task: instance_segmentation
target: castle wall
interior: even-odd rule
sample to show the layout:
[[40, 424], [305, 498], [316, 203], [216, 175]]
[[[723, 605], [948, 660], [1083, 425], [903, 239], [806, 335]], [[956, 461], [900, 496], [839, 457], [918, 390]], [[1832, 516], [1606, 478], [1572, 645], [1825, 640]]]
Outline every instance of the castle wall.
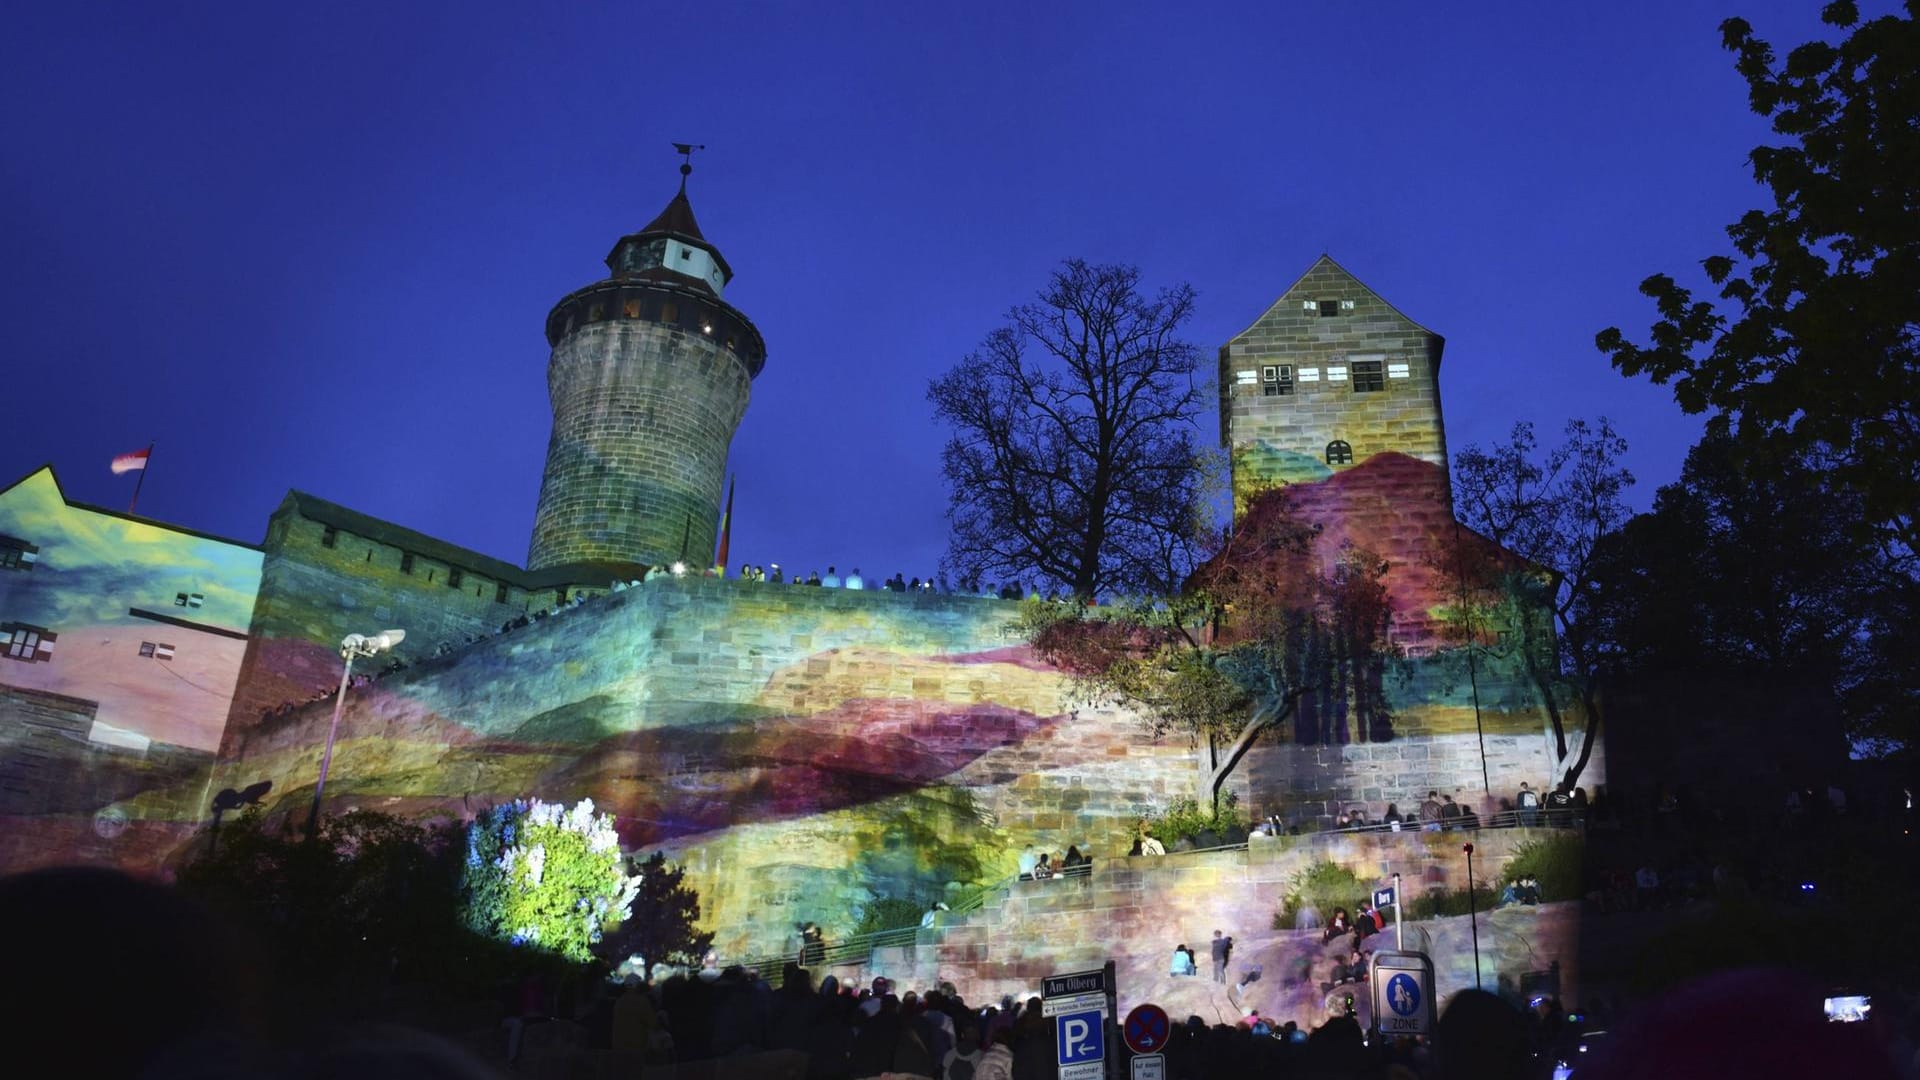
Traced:
[[[1151, 740], [1132, 715], [1076, 705], [1066, 679], [1037, 660], [1010, 632], [1016, 604], [969, 597], [810, 588], [694, 578], [649, 581], [351, 690], [328, 786], [330, 806], [461, 817], [505, 798], [592, 799], [617, 815], [624, 843], [638, 850], [662, 849], [686, 865], [708, 921], [735, 954], [778, 949], [797, 922], [811, 920], [843, 933], [872, 898], [935, 900], [1011, 875], [1022, 847], [1124, 852], [1136, 821], [1196, 792], [1194, 758], [1182, 739]], [[1345, 748], [1288, 744], [1283, 730], [1256, 748], [1235, 784], [1250, 809], [1281, 801], [1287, 815], [1314, 825], [1359, 797], [1378, 815], [1386, 792], [1435, 785], [1471, 803], [1479, 793], [1479, 760], [1411, 698], [1398, 704], [1408, 734], [1393, 741]], [[242, 733], [226, 750], [213, 785], [241, 787], [269, 778], [282, 810], [297, 811], [310, 796], [331, 709], [325, 700]], [[1489, 715], [1489, 732], [1508, 741], [1495, 749], [1515, 762], [1542, 751], [1531, 717]], [[1431, 681], [1408, 679], [1405, 694], [1432, 694]]]
[[[1533, 829], [1481, 829], [1470, 833], [1362, 832], [1291, 838], [1253, 837], [1246, 849], [1096, 860], [1089, 876], [1013, 883], [976, 912], [938, 915], [912, 946], [876, 950], [870, 962], [833, 969], [833, 975], [862, 985], [878, 974], [911, 988], [951, 981], [973, 1002], [1037, 994], [1043, 977], [1116, 963], [1121, 1013], [1144, 1001], [1159, 1003], [1175, 1016], [1240, 1015], [1245, 1008], [1308, 1025], [1326, 1020], [1328, 970], [1345, 940], [1323, 945], [1317, 921], [1305, 927], [1273, 927], [1291, 883], [1315, 863], [1331, 862], [1350, 870], [1365, 887], [1385, 887], [1397, 871], [1408, 899], [1433, 890], [1463, 890], [1467, 884], [1463, 842], [1475, 844], [1474, 881], [1482, 887], [1501, 881], [1508, 863], [1530, 844], [1571, 835]], [[1486, 988], [1518, 988], [1549, 977], [1561, 993], [1573, 995], [1577, 984], [1578, 903], [1483, 910], [1477, 922]], [[1466, 917], [1409, 921], [1407, 945], [1433, 955], [1440, 999], [1476, 985]], [[1209, 970], [1209, 944], [1215, 929], [1235, 939], [1228, 986], [1212, 983]], [[1173, 949], [1184, 942], [1195, 951], [1201, 975], [1182, 979], [1167, 974]], [[1372, 938], [1367, 947], [1392, 946], [1391, 912], [1385, 937]], [[1261, 977], [1230, 993], [1256, 967]], [[1348, 904], [1350, 912], [1366, 896], [1357, 894]]]
[[[1332, 260], [1324, 256], [1258, 320], [1219, 351], [1223, 440], [1234, 456], [1234, 490], [1238, 501], [1265, 485], [1319, 481], [1347, 466], [1327, 462], [1327, 446], [1337, 439], [1348, 443], [1355, 466], [1384, 451], [1396, 451], [1445, 468], [1447, 461], [1438, 385], [1441, 339], [1399, 313]], [[1361, 361], [1380, 363], [1384, 387], [1375, 393], [1356, 391], [1354, 364]], [[1264, 368], [1281, 365], [1292, 367], [1292, 394], [1268, 395]], [[1304, 305], [1333, 301], [1339, 314], [1326, 317]]]
[[330, 520], [361, 517], [309, 509], [310, 497], [294, 495], [284, 502], [269, 523], [258, 595], [250, 620], [242, 674], [225, 729], [228, 743], [258, 726], [267, 713], [336, 689], [342, 664], [337, 645], [347, 635], [401, 627], [408, 636], [391, 654], [360, 663], [360, 670], [416, 660], [498, 631], [507, 621], [560, 603], [559, 590], [525, 588], [521, 571], [437, 542], [405, 543], [404, 531], [377, 522], [357, 530]]
[[573, 330], [553, 348], [548, 377], [554, 420], [529, 558], [533, 570], [585, 561], [621, 561], [667, 565], [685, 556], [690, 564], [703, 567], [713, 553], [728, 446], [748, 404], [751, 378], [743, 358], [700, 330], [632, 318], [588, 323]]

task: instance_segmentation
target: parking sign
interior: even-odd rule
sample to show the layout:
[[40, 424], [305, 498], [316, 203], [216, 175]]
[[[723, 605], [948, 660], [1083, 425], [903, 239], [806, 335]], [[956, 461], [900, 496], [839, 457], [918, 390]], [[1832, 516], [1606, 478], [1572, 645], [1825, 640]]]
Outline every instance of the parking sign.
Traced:
[[1056, 1033], [1057, 1061], [1060, 1067], [1059, 1076], [1064, 1079], [1082, 1075], [1098, 1077], [1104, 1070], [1104, 1013], [1098, 1009], [1058, 1016], [1055, 1021]]

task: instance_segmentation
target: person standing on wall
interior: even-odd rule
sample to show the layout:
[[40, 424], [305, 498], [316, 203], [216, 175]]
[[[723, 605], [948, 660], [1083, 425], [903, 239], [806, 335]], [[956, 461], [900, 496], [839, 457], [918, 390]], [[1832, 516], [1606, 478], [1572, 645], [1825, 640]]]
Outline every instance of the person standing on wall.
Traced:
[[1226, 973], [1232, 949], [1233, 941], [1231, 937], [1224, 937], [1221, 930], [1215, 929], [1211, 946], [1211, 957], [1213, 981], [1223, 985], [1226, 981]]
[[1529, 783], [1522, 781], [1515, 799], [1515, 805], [1518, 812], [1519, 824], [1523, 827], [1537, 827], [1540, 822], [1540, 802], [1538, 794], [1529, 788]]

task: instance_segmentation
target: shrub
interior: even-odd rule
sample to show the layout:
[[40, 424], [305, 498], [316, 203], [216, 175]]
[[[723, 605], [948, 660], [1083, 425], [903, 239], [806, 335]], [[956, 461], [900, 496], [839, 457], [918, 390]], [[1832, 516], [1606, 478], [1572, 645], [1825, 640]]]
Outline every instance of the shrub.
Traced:
[[1496, 901], [1496, 893], [1488, 886], [1477, 886], [1473, 891], [1471, 904], [1466, 890], [1435, 890], [1413, 897], [1406, 907], [1406, 917], [1412, 921], [1446, 916], [1467, 915], [1472, 911], [1483, 913], [1491, 911]]
[[1371, 889], [1347, 868], [1329, 860], [1320, 860], [1295, 873], [1289, 884], [1282, 908], [1274, 916], [1273, 929], [1292, 929], [1302, 908], [1310, 906], [1317, 910], [1323, 919], [1331, 916], [1335, 907], [1346, 907], [1350, 914], [1357, 909], [1360, 901], [1370, 896]]
[[1502, 883], [1510, 883], [1529, 873], [1539, 881], [1543, 901], [1577, 900], [1585, 894], [1583, 869], [1584, 843], [1578, 834], [1568, 833], [1528, 841], [1518, 848], [1503, 873]]
[[857, 935], [918, 926], [924, 914], [931, 905], [915, 898], [874, 897], [864, 908], [852, 933]]
[[466, 922], [471, 930], [522, 946], [531, 946], [580, 963], [591, 959], [591, 947], [627, 916], [641, 879], [628, 876], [609, 814], [595, 815], [592, 800], [584, 799], [571, 809], [537, 800], [506, 803], [480, 815], [468, 830], [468, 846], [462, 883]]
[[1230, 791], [1223, 794], [1211, 809], [1203, 809], [1194, 798], [1178, 798], [1161, 814], [1149, 818], [1147, 822], [1149, 833], [1169, 846], [1181, 839], [1193, 839], [1203, 832], [1210, 831], [1221, 837], [1230, 830], [1244, 830], [1247, 824], [1239, 812], [1237, 794]]

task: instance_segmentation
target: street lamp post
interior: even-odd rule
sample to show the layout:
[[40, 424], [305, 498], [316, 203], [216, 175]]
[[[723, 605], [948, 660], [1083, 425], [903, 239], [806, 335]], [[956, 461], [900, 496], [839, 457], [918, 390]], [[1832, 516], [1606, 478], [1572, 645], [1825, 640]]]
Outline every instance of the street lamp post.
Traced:
[[309, 839], [316, 838], [324, 788], [327, 778], [354, 658], [369, 657], [392, 648], [405, 638], [405, 630], [390, 629], [371, 636], [350, 633], [341, 643], [340, 652], [345, 661], [320, 768], [308, 828]]
[[1477, 930], [1477, 911], [1474, 893], [1474, 881], [1472, 863], [1474, 848], [1473, 843], [1466, 843], [1463, 849], [1466, 857], [1468, 894], [1477, 990], [1481, 988], [1481, 969]]

